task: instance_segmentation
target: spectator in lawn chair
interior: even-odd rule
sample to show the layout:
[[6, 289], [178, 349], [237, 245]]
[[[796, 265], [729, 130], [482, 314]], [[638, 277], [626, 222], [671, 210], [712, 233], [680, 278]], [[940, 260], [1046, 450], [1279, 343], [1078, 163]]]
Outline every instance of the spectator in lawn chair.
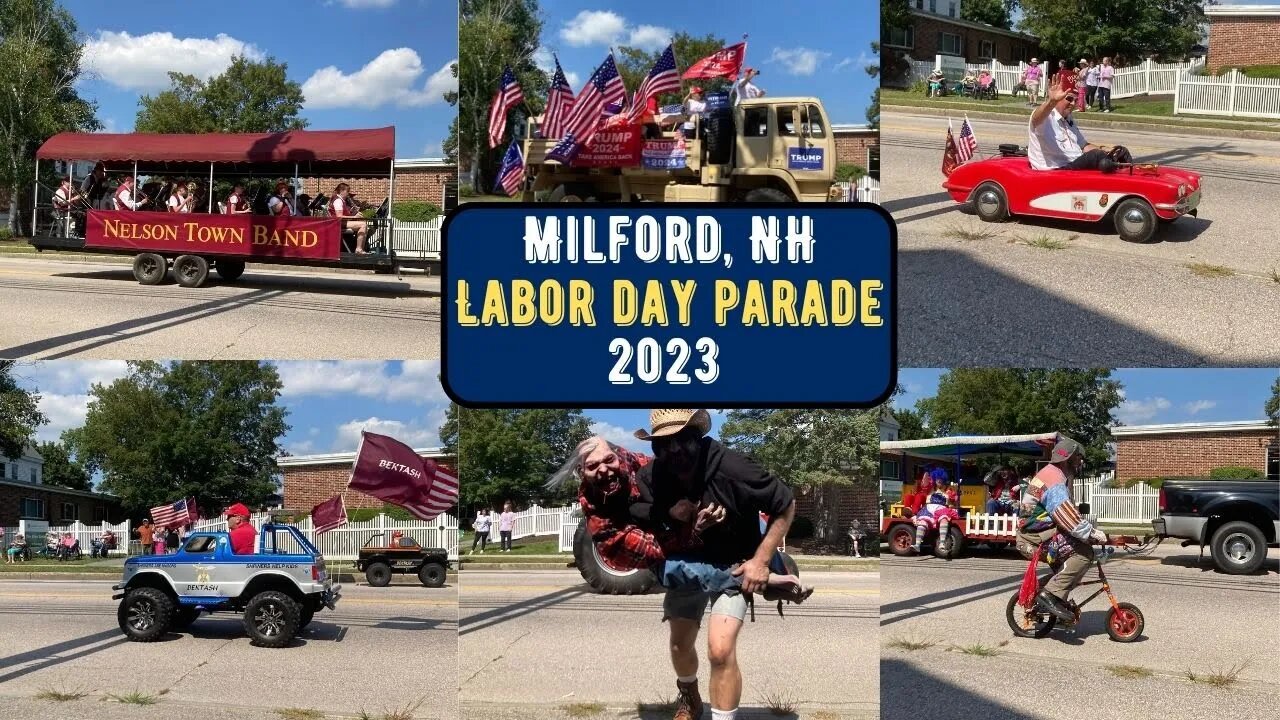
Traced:
[[1061, 619], [1069, 621], [1074, 617], [1066, 601], [1070, 592], [1086, 573], [1094, 557], [1092, 543], [1105, 543], [1108, 537], [1079, 512], [1071, 498], [1071, 483], [1083, 466], [1083, 449], [1074, 441], [1063, 437], [1053, 448], [1049, 463], [1038, 471], [1021, 497], [1016, 545], [1018, 549], [1027, 558], [1034, 557], [1039, 549], [1045, 550], [1043, 557], [1056, 572], [1046, 583], [1039, 596]]
[[235, 503], [226, 510], [232, 551], [235, 554], [254, 554], [256, 532], [253, 526], [249, 521], [250, 512], [246, 506], [240, 503]]

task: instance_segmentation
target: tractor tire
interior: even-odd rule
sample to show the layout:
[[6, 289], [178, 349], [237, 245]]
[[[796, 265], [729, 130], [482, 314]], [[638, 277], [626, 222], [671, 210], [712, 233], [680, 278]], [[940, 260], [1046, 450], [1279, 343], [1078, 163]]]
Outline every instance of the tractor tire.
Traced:
[[366, 579], [371, 586], [376, 587], [385, 587], [390, 584], [392, 573], [392, 569], [387, 563], [378, 561], [369, 564], [365, 571]]
[[747, 203], [764, 202], [770, 202], [789, 203], [794, 200], [784, 192], [774, 188], [757, 188], [747, 192], [744, 198]]
[[154, 588], [142, 587], [127, 591], [118, 609], [118, 622], [121, 629], [129, 640], [136, 642], [154, 642], [168, 632], [172, 626], [175, 609], [174, 602], [167, 593]]
[[584, 525], [579, 525], [574, 536], [574, 555], [579, 572], [590, 587], [599, 593], [613, 595], [633, 595], [646, 593], [656, 582], [656, 576], [647, 569], [620, 570], [610, 567], [599, 554], [591, 538]]
[[254, 596], [247, 605], [243, 615], [243, 622], [246, 632], [251, 637], [252, 645], [269, 648], [282, 648], [289, 644], [295, 637], [300, 626], [301, 610], [300, 604], [284, 593], [276, 591], [264, 591]]
[[443, 564], [436, 562], [429, 562], [422, 565], [417, 574], [422, 585], [429, 588], [438, 588], [444, 586], [446, 578], [446, 569]]

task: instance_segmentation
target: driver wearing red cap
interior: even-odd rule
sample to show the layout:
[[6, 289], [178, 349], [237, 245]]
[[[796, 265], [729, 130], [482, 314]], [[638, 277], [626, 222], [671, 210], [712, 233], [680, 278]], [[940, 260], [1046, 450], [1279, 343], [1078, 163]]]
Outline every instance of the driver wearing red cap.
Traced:
[[253, 554], [256, 533], [249, 521], [250, 512], [244, 504], [236, 503], [229, 507], [226, 512], [228, 520], [229, 532], [233, 554]]

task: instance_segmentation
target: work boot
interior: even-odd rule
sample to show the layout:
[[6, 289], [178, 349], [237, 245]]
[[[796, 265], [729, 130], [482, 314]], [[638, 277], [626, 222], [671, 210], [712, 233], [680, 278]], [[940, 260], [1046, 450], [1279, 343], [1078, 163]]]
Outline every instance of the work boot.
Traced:
[[1067, 623], [1075, 623], [1075, 613], [1066, 602], [1046, 590], [1042, 589], [1038, 594], [1038, 599], [1043, 606], [1051, 612], [1061, 621]]
[[703, 713], [703, 703], [698, 689], [697, 680], [688, 684], [677, 681], [678, 695], [673, 720], [700, 720]]

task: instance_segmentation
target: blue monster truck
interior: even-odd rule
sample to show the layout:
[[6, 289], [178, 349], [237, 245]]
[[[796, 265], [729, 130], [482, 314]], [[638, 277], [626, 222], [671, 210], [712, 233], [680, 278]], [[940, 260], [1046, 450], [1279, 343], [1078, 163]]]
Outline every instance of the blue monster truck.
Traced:
[[198, 619], [200, 612], [229, 611], [243, 613], [244, 628], [256, 646], [275, 648], [287, 646], [322, 608], [334, 609], [341, 590], [327, 574], [323, 556], [295, 527], [267, 523], [260, 531], [257, 554], [234, 555], [227, 532], [199, 532], [191, 534], [176, 554], [128, 558], [121, 583], [113, 586], [115, 600], [121, 600], [118, 610], [119, 627], [131, 641], [153, 642], [171, 630], [185, 628]]

